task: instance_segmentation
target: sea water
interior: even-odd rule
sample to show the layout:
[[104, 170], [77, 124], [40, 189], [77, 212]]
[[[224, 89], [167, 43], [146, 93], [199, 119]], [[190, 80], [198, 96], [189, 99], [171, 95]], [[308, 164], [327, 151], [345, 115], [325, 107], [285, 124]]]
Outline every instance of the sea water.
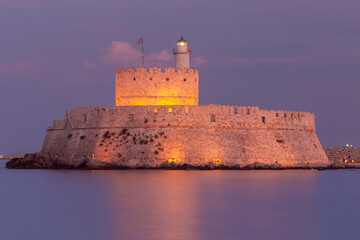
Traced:
[[122, 239], [176, 240], [209, 239], [266, 239], [270, 240], [319, 239], [360, 239], [360, 170], [355, 170], [285, 170], [276, 171], [260, 170], [253, 171], [229, 170], [204, 171], [164, 170], [109, 170], [105, 171], [67, 170], [9, 170], [5, 168], [5, 161], [0, 161], [0, 240], [21, 239], [51, 240], [78, 239], [91, 240]]

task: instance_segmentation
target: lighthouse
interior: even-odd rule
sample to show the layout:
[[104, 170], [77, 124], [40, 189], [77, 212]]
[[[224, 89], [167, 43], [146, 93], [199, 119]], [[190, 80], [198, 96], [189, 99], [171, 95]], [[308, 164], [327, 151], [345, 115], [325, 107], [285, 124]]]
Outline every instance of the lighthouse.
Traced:
[[187, 41], [181, 35], [181, 38], [177, 41], [177, 45], [176, 49], [173, 49], [173, 52], [175, 56], [175, 68], [190, 68], [189, 57], [191, 50], [187, 45]]

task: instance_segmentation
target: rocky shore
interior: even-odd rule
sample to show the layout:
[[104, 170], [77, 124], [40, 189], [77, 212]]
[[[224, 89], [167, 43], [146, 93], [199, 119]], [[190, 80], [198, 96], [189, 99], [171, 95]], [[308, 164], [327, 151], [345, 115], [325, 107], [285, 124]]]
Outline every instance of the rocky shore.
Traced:
[[293, 166], [283, 166], [278, 163], [267, 165], [263, 163], [256, 162], [252, 164], [240, 166], [240, 165], [227, 166], [223, 164], [208, 163], [203, 165], [194, 165], [165, 161], [160, 166], [154, 167], [140, 164], [137, 162], [130, 164], [124, 165], [120, 163], [108, 162], [92, 158], [86, 158], [75, 161], [69, 161], [64, 158], [52, 158], [50, 154], [45, 154], [40, 152], [38, 153], [27, 154], [22, 158], [14, 158], [7, 162], [6, 167], [10, 169], [81, 169], [85, 170], [120, 169], [160, 169], [193, 170], [276, 170], [299, 169], [307, 170], [308, 169], [324, 170], [331, 169], [360, 169], [360, 164], [358, 163], [319, 164], [300, 164]]

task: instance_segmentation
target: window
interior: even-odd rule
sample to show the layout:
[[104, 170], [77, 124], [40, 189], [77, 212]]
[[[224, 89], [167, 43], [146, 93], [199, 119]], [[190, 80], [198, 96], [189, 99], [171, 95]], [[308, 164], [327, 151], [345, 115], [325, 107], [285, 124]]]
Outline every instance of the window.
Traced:
[[130, 122], [134, 122], [134, 115], [129, 115], [129, 120]]
[[98, 109], [97, 111], [97, 115], [100, 115], [100, 111]]
[[134, 82], [136, 79], [137, 78], [133, 78]]
[[284, 112], [284, 118], [288, 117], [287, 116], [286, 112], [285, 114]]
[[195, 82], [196, 84], [197, 80], [195, 77]]
[[279, 117], [279, 115], [280, 114], [276, 113], [276, 117]]
[[265, 121], [265, 116], [262, 116], [262, 121], [265, 125], [266, 122]]
[[211, 115], [211, 122], [215, 122], [216, 120], [215, 115]]
[[166, 78], [166, 81], [169, 81], [169, 78]]
[[184, 82], [186, 82], [186, 79], [184, 79]]
[[158, 108], [154, 108], [154, 113], [158, 113]]
[[300, 114], [298, 114], [298, 118], [300, 118]]
[[153, 80], [151, 76], [150, 79], [151, 80]]
[[237, 108], [234, 108], [234, 114], [235, 114], [239, 113], [237, 112]]
[[250, 109], [247, 109], [247, 113], [249, 116], [250, 113]]
[[114, 110], [112, 108], [110, 111], [111, 114], [114, 114]]
[[87, 122], [87, 114], [85, 114], [83, 115], [84, 121], [85, 122]]
[[189, 108], [187, 107], [185, 107], [185, 113], [187, 114], [189, 112]]
[[293, 113], [291, 113], [291, 118], [293, 118]]
[[170, 113], [172, 113], [172, 108], [169, 108], [168, 111]]

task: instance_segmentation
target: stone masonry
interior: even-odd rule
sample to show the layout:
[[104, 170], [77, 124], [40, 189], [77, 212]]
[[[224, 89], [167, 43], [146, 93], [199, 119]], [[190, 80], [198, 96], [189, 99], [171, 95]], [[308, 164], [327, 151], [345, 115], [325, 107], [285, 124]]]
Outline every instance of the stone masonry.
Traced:
[[360, 148], [358, 147], [325, 147], [324, 150], [327, 155], [330, 162], [335, 164], [340, 163], [346, 162], [351, 163], [360, 163]]
[[139, 67], [135, 68], [122, 68], [116, 70], [116, 90], [115, 105], [118, 106], [153, 105], [198, 105], [198, 85], [199, 73], [197, 69], [174, 68], [168, 68], [152, 67], [148, 68], [144, 67]]
[[305, 112], [265, 110], [256, 107], [215, 105], [183, 106], [172, 105], [168, 106], [134, 106], [112, 107], [84, 107], [66, 111], [65, 119], [55, 120], [53, 126], [48, 128], [45, 140], [42, 148], [42, 152], [50, 155], [54, 158], [61, 157], [73, 162], [83, 158], [92, 158], [115, 163], [119, 165], [131, 167], [158, 167], [165, 161], [171, 161], [197, 165], [210, 163], [242, 166], [256, 162], [271, 164], [276, 162], [284, 166], [295, 166], [299, 164], [327, 164], [328, 160], [316, 135], [314, 114]]

